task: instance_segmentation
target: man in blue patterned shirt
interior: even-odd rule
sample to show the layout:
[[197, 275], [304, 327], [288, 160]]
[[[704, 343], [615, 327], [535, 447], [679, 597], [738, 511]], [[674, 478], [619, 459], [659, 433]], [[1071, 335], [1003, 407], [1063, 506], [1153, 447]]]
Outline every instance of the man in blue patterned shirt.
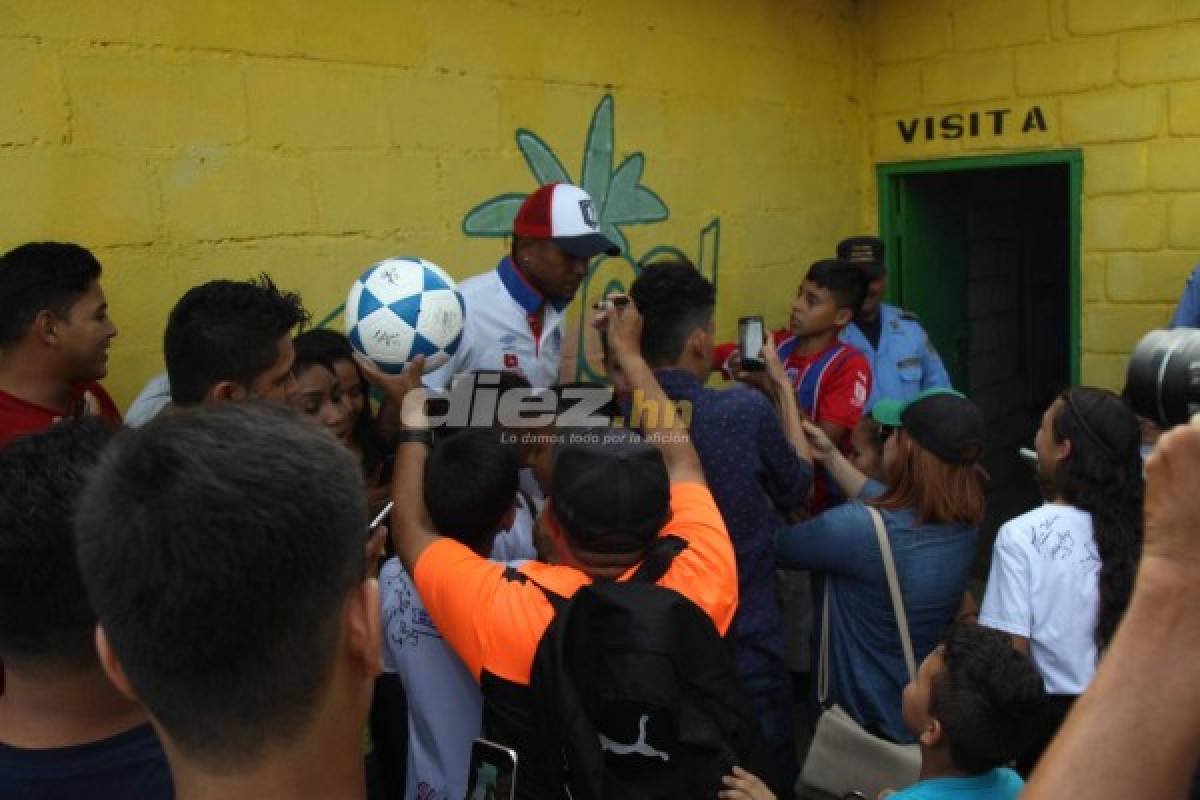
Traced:
[[782, 513], [806, 506], [813, 474], [795, 400], [783, 368], [776, 363], [785, 390], [780, 393], [782, 415], [762, 392], [742, 387], [720, 390], [703, 387], [710, 369], [714, 336], [715, 288], [687, 262], [666, 262], [647, 266], [629, 290], [644, 321], [641, 350], [667, 395], [674, 401], [691, 403], [690, 435], [701, 460], [709, 485], [733, 542], [738, 570], [739, 605], [729, 632], [737, 671], [755, 706], [774, 759], [774, 773], [765, 777], [778, 797], [790, 797], [797, 769], [791, 681], [783, 659], [782, 623], [775, 583], [773, 532], [782, 522]]

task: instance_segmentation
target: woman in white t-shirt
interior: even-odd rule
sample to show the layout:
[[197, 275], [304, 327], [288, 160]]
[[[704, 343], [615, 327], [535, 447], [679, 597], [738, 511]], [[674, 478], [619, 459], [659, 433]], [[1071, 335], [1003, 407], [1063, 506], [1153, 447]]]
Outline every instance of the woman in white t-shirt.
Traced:
[[1043, 678], [1049, 698], [1046, 716], [1039, 739], [1018, 765], [1026, 776], [1077, 696], [1086, 689], [1127, 605], [1141, 551], [1143, 484], [1139, 426], [1135, 414], [1119, 396], [1102, 389], [1081, 387], [1066, 389], [1045, 412], [1035, 438], [1038, 480], [1047, 503], [1004, 524], [997, 533], [990, 574], [979, 623], [1012, 635], [1016, 648], [1029, 653]]

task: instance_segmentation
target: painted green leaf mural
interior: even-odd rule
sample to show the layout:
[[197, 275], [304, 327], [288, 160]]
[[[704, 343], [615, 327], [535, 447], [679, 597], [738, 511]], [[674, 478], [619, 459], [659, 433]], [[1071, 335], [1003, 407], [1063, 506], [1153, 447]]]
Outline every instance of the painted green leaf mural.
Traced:
[[541, 185], [549, 183], [561, 182], [572, 183], [570, 177], [557, 157], [543, 140], [531, 131], [520, 129], [516, 136], [517, 144], [531, 170]]
[[512, 233], [512, 219], [516, 218], [517, 212], [526, 197], [522, 194], [510, 193], [512, 194], [502, 194], [476, 206], [463, 217], [462, 226], [463, 233], [469, 236], [507, 236]]
[[463, 230], [467, 235], [486, 237], [504, 237], [510, 235], [515, 216], [526, 195], [518, 193], [508, 193], [488, 200], [468, 212], [463, 221]]
[[605, 210], [613, 177], [613, 103], [611, 95], [606, 95], [600, 102], [595, 110], [588, 132], [581, 171], [581, 186], [592, 198], [600, 220], [606, 220]]
[[625, 159], [615, 173], [611, 181], [610, 198], [605, 210], [605, 219], [613, 224], [642, 223], [665, 220], [668, 216], [668, 208], [655, 193], [643, 186], [639, 186], [644, 166], [644, 157], [639, 152]]

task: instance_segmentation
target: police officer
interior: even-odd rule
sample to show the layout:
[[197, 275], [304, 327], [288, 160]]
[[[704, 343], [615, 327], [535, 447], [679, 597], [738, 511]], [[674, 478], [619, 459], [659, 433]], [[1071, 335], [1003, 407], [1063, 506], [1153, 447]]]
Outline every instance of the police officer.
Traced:
[[868, 410], [881, 398], [908, 400], [924, 389], [936, 387], [950, 387], [951, 383], [941, 359], [915, 315], [882, 301], [886, 272], [883, 257], [883, 242], [876, 237], [858, 236], [842, 240], [837, 247], [837, 258], [859, 264], [869, 279], [868, 291], [860, 313], [840, 334], [840, 340], [854, 346], [866, 355], [873, 372], [872, 386], [867, 406]]
[[1200, 266], [1197, 266], [1189, 276], [1178, 304], [1168, 326], [1170, 328], [1200, 328]]

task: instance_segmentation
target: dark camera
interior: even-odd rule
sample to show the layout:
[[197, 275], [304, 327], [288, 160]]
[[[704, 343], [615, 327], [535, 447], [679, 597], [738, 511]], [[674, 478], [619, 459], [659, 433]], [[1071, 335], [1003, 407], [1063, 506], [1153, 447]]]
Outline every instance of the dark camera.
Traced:
[[1200, 412], [1200, 329], [1181, 328], [1172, 330], [1155, 330], [1145, 335], [1137, 345], [1130, 359], [1126, 382], [1126, 395], [1135, 412], [1140, 416], [1153, 420], [1163, 429], [1188, 422], [1195, 413]]

